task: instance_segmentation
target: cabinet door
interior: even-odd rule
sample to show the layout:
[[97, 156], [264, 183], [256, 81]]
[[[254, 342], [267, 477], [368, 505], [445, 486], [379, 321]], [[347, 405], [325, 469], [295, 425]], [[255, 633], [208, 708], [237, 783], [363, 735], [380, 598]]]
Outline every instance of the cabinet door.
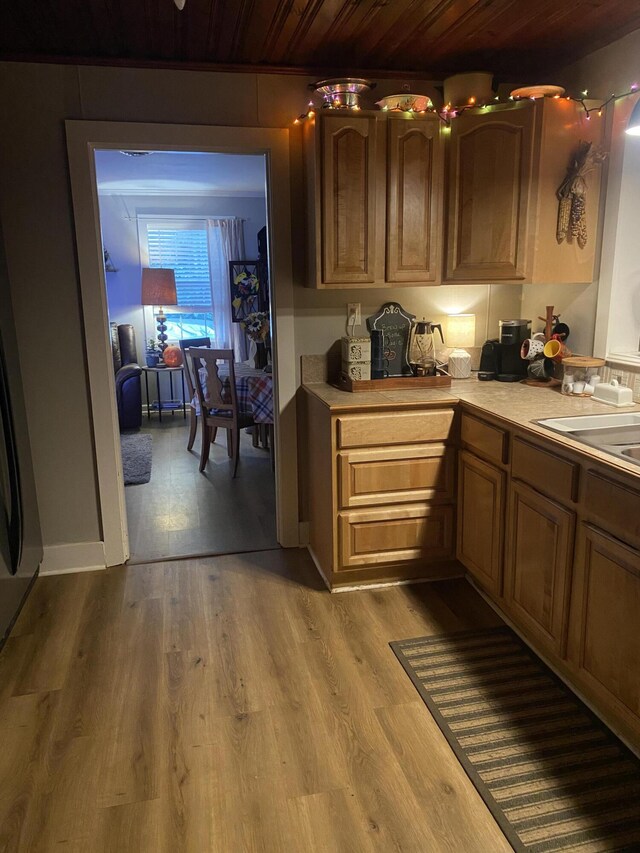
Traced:
[[575, 519], [574, 513], [520, 483], [513, 481], [510, 488], [505, 569], [505, 586], [504, 593], [506, 605], [516, 624], [538, 641], [543, 650], [551, 651], [560, 656], [564, 654], [573, 550]]
[[496, 597], [501, 595], [502, 579], [505, 477], [503, 472], [465, 451], [459, 453], [458, 498], [457, 558], [467, 568], [480, 584]]
[[640, 634], [638, 627], [640, 608], [640, 551], [629, 547], [587, 524], [580, 524], [572, 597], [568, 652], [569, 659], [588, 689], [602, 700], [603, 707], [613, 710], [633, 725], [636, 731], [640, 730]]
[[442, 147], [440, 143], [440, 120], [436, 118], [413, 120], [394, 118], [387, 119], [387, 166], [386, 281], [413, 283], [436, 282], [439, 278], [442, 208]]
[[451, 147], [446, 279], [451, 281], [524, 280], [526, 276], [527, 210], [531, 188], [532, 142], [534, 123], [534, 108], [524, 104], [519, 108], [494, 114], [464, 114], [453, 121], [451, 133]]
[[377, 168], [377, 121], [375, 117], [341, 113], [321, 116], [322, 161], [321, 212], [322, 275], [324, 284], [366, 284], [382, 277], [378, 268], [381, 263], [383, 248], [377, 239], [377, 210], [380, 193], [384, 194], [384, 187], [378, 188], [382, 177]]

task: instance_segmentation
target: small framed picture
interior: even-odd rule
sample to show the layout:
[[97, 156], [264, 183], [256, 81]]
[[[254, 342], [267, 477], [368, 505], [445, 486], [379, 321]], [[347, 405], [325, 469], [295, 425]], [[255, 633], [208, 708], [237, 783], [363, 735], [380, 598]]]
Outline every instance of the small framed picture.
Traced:
[[231, 306], [232, 322], [242, 322], [248, 315], [260, 310], [260, 265], [259, 261], [234, 260], [229, 263], [229, 274], [231, 293]]

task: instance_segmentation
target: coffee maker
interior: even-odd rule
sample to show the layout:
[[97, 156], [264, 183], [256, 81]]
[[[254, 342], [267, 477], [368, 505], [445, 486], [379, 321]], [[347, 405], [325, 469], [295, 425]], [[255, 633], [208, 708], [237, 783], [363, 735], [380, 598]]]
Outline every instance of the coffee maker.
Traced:
[[479, 380], [489, 380], [494, 379], [504, 382], [515, 382], [527, 377], [527, 362], [520, 357], [521, 343], [531, 335], [531, 320], [518, 319], [516, 320], [499, 320], [500, 334], [499, 339], [489, 340], [483, 345], [478, 376]]

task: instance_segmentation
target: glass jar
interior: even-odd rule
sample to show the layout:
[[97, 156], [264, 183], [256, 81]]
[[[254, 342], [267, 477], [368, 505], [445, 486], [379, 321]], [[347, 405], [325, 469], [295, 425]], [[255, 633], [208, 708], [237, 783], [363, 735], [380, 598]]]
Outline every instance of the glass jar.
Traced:
[[601, 379], [599, 371], [605, 365], [605, 360], [586, 356], [570, 356], [563, 359], [562, 364], [564, 370], [561, 389], [562, 393], [570, 396], [587, 397], [592, 395], [597, 384]]

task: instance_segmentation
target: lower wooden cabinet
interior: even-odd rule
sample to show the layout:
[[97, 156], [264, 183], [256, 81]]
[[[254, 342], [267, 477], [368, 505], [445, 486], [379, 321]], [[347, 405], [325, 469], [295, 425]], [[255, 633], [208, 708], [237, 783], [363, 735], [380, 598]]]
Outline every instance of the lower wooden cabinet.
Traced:
[[439, 407], [427, 402], [422, 408], [412, 405], [380, 409], [358, 406], [360, 410], [335, 412], [311, 391], [305, 389], [302, 396], [301, 420], [306, 428], [310, 551], [320, 572], [331, 589], [415, 578], [446, 578], [461, 575], [461, 568], [455, 559], [456, 440], [459, 423], [452, 405]]
[[635, 730], [640, 731], [640, 551], [630, 547], [592, 526], [582, 523], [579, 530], [572, 601], [568, 649], [568, 657], [580, 680], [591, 694], [598, 698], [605, 708], [624, 718]]
[[495, 596], [500, 597], [502, 590], [503, 540], [504, 523], [505, 473], [465, 451], [459, 453], [458, 494], [457, 558], [470, 572], [482, 586]]
[[420, 561], [426, 563], [453, 558], [454, 522], [454, 506], [421, 504], [372, 510], [351, 511], [340, 515], [338, 520], [340, 561], [338, 570]]
[[340, 509], [428, 501], [432, 503], [452, 502], [455, 494], [455, 450], [440, 443], [420, 445], [352, 450], [338, 453]]
[[507, 524], [504, 593], [505, 604], [517, 625], [537, 642], [543, 650], [562, 656], [565, 648], [574, 542], [575, 516], [573, 512], [517, 481], [512, 481], [510, 488]]

